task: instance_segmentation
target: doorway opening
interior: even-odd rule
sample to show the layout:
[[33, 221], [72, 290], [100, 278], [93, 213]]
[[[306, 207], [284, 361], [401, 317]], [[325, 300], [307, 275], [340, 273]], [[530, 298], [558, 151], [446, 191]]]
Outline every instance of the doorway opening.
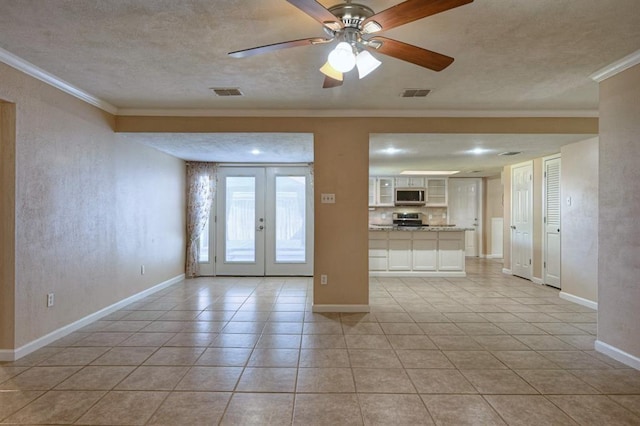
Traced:
[[313, 276], [313, 200], [312, 165], [221, 165], [218, 170], [216, 194], [210, 220], [201, 240], [200, 268], [202, 275], [265, 276]]

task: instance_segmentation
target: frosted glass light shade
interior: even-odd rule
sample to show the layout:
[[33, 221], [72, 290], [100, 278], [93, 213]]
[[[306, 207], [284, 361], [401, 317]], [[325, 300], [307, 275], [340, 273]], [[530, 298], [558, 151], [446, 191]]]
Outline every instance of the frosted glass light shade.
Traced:
[[367, 51], [362, 51], [357, 55], [356, 62], [357, 67], [360, 79], [362, 79], [381, 65], [381, 62], [372, 55]]
[[328, 62], [335, 70], [343, 73], [347, 72], [351, 70], [355, 67], [356, 63], [356, 58], [353, 52], [353, 50], [350, 44], [346, 42], [340, 42], [333, 51], [330, 52], [328, 56]]
[[343, 73], [333, 68], [329, 62], [326, 62], [320, 69], [321, 72], [328, 77], [329, 77], [335, 80], [342, 81], [343, 81]]

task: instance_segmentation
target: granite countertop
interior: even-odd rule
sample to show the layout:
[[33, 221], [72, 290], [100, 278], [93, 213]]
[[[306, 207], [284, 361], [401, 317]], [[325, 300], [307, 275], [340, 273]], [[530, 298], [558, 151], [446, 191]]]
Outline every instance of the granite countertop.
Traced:
[[427, 225], [419, 227], [417, 226], [406, 226], [384, 225], [375, 225], [369, 224], [369, 231], [409, 231], [432, 232], [457, 232], [469, 230], [473, 230], [476, 228], [471, 228], [457, 227], [454, 225], [435, 225], [431, 226]]

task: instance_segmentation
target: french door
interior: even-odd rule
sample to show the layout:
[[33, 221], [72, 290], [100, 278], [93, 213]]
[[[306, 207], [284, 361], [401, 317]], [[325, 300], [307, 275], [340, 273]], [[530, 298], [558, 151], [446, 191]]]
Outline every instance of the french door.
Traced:
[[313, 209], [309, 167], [219, 167], [215, 214], [215, 275], [269, 276], [274, 275], [313, 275], [312, 255], [313, 241]]

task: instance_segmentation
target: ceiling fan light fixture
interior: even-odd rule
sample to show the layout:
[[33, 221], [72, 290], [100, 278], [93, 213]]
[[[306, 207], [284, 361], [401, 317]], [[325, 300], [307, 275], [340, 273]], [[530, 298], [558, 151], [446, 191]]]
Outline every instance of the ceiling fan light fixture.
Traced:
[[365, 22], [362, 29], [364, 33], [369, 34], [381, 31], [383, 27], [377, 22], [372, 20], [370, 21]]
[[349, 71], [353, 69], [356, 65], [356, 57], [353, 51], [352, 46], [348, 43], [343, 41], [339, 43], [334, 50], [329, 53], [328, 58], [328, 62], [332, 68], [339, 72], [344, 73]]
[[362, 51], [357, 55], [356, 60], [356, 64], [358, 71], [360, 80], [366, 76], [372, 72], [380, 66], [382, 63], [367, 51]]
[[328, 77], [338, 81], [343, 81], [343, 73], [333, 68], [329, 62], [327, 62], [320, 68], [320, 72], [321, 72]]

